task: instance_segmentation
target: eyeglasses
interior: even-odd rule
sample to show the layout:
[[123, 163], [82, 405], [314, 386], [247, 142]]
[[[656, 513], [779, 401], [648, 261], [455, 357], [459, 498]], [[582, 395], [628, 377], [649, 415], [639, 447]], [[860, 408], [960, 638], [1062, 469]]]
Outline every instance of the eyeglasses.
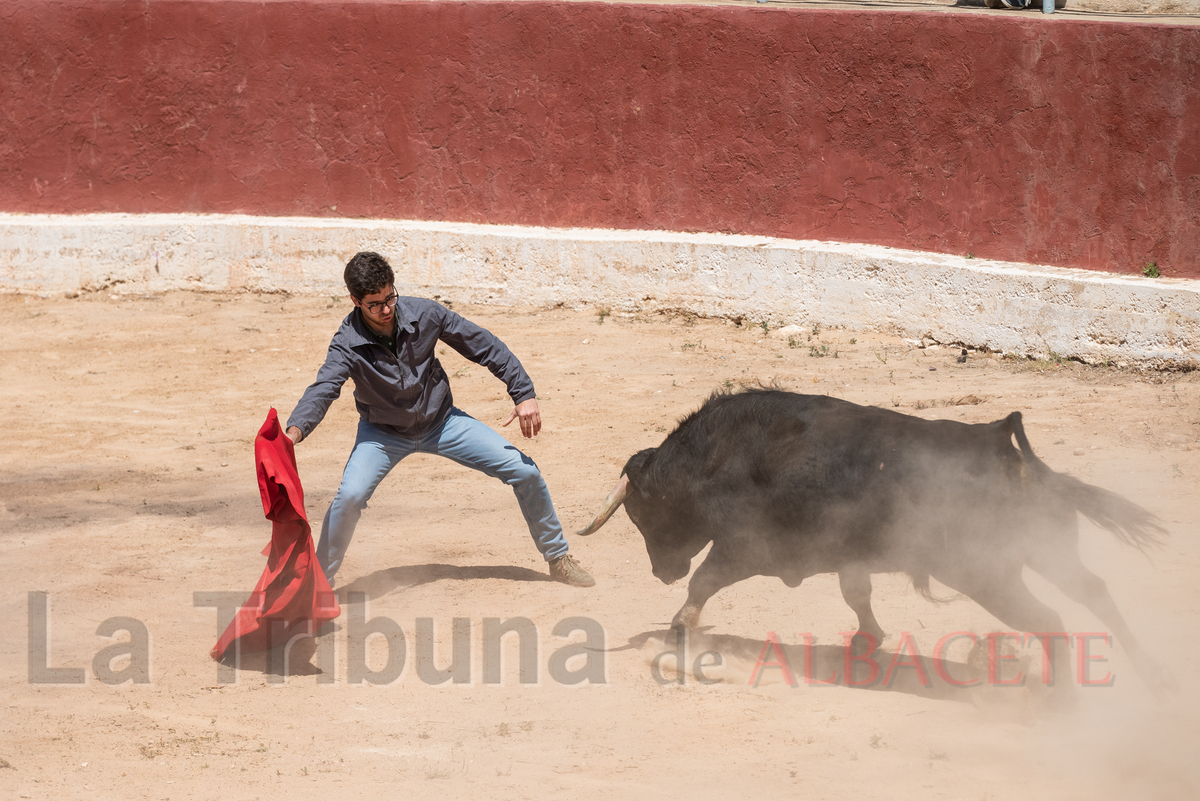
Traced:
[[388, 296], [385, 300], [363, 304], [366, 310], [372, 314], [378, 314], [385, 306], [390, 308], [396, 306], [398, 298], [393, 285], [392, 290], [392, 294]]

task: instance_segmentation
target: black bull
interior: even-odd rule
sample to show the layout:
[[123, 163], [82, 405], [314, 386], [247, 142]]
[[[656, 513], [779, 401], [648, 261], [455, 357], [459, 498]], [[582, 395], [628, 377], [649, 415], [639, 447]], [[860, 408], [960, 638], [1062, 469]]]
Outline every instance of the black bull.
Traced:
[[930, 577], [976, 601], [1007, 626], [1028, 633], [1061, 632], [1062, 618], [1029, 591], [1021, 575], [1026, 565], [1092, 611], [1122, 643], [1138, 671], [1153, 686], [1159, 686], [1158, 671], [1137, 643], [1102, 580], [1083, 565], [1078, 552], [1077, 511], [1139, 550], [1166, 533], [1151, 513], [1113, 493], [1052, 470], [1032, 452], [1018, 412], [986, 425], [923, 419], [831, 398], [764, 389], [715, 395], [678, 425], [660, 446], [632, 455], [598, 517], [580, 535], [596, 532], [621, 503], [644, 537], [654, 576], [669, 584], [689, 574], [691, 559], [712, 541], [712, 549], [690, 580], [686, 602], [671, 622], [676, 634], [695, 626], [705, 603], [722, 588], [755, 575], [777, 576], [791, 588], [814, 574], [837, 572], [844, 599], [858, 616], [859, 634], [884, 639], [870, 604], [872, 573], [905, 572], [928, 598]]

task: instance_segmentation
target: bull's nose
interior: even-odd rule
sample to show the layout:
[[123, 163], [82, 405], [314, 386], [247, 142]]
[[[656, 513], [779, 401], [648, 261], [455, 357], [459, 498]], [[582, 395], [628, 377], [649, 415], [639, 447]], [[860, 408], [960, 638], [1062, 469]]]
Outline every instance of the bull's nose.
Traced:
[[687, 573], [670, 573], [666, 571], [652, 570], [653, 575], [665, 584], [668, 585], [672, 585]]

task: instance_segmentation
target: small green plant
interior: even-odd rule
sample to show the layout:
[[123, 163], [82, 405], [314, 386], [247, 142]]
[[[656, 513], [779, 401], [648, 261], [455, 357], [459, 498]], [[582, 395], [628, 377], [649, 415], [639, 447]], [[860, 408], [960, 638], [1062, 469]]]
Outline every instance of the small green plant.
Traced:
[[787, 342], [789, 348], [796, 348], [800, 346], [800, 343], [795, 337], [789, 336]]
[[767, 335], [769, 332], [769, 324], [765, 321], [760, 323], [764, 335]]
[[597, 310], [598, 324], [602, 325], [604, 322], [606, 317], [611, 315], [611, 310], [607, 307], [601, 307]]
[[731, 379], [727, 379], [723, 382], [723, 386], [728, 389], [734, 387], [734, 383]]
[[851, 338], [849, 341], [850, 344], [853, 345], [857, 343], [857, 339], [855, 338]]
[[691, 350], [696, 349], [702, 345], [702, 340], [699, 342], [684, 342], [681, 346], [681, 350]]
[[1147, 277], [1156, 278], [1161, 277], [1161, 273], [1154, 261], [1149, 261], [1142, 270], [1142, 274]]
[[830, 355], [830, 351], [827, 344], [820, 344], [819, 346], [815, 345], [809, 345], [809, 356], [820, 358]]
[[819, 323], [813, 323], [811, 330], [812, 335], [816, 336], [820, 334], [821, 327]]
[[966, 259], [972, 259], [975, 257], [974, 256], [973, 252], [968, 252], [964, 255]]

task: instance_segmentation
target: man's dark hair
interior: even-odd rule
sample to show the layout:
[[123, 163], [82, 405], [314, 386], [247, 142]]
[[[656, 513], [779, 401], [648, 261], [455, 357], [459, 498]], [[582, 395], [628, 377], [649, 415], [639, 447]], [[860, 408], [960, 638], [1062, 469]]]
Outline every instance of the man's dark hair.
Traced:
[[344, 279], [347, 289], [355, 299], [360, 300], [368, 295], [380, 292], [391, 288], [395, 280], [394, 273], [388, 262], [380, 254], [373, 252], [359, 252], [347, 263], [344, 274]]

